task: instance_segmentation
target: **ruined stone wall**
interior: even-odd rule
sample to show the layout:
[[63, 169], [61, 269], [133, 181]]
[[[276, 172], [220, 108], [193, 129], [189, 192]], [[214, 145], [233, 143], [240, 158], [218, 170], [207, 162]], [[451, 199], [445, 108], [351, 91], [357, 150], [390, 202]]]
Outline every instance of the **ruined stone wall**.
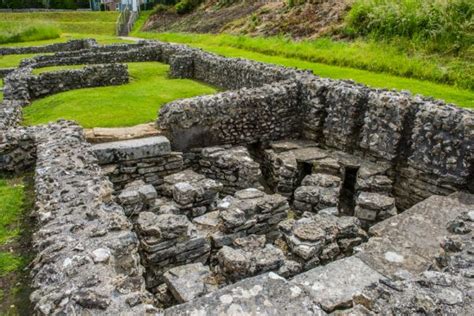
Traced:
[[177, 172], [183, 169], [183, 153], [171, 151], [170, 142], [164, 137], [158, 136], [145, 139], [140, 139], [99, 144], [93, 145], [93, 150], [98, 160], [98, 162], [102, 167], [117, 191], [121, 190], [128, 184], [136, 180], [142, 180], [157, 187], [163, 184], [163, 178], [167, 175]]
[[115, 45], [111, 47], [106, 46], [71, 52], [62, 52], [51, 55], [41, 55], [28, 59], [21, 60], [20, 67], [30, 66], [36, 68], [52, 66], [67, 65], [94, 64], [103, 64], [129, 62], [135, 62], [160, 61], [160, 51], [155, 47], [148, 45], [129, 44], [127, 45]]
[[61, 92], [81, 88], [124, 84], [128, 82], [128, 74], [127, 65], [119, 64], [108, 64], [106, 65], [99, 65], [87, 66], [82, 69], [66, 70], [47, 72], [36, 75], [32, 74], [32, 68], [28, 67], [20, 68], [7, 76], [4, 80], [4, 100], [19, 100], [28, 102], [34, 99]]
[[296, 79], [252, 89], [244, 89], [233, 92], [172, 102], [162, 107], [157, 124], [170, 138], [173, 146], [180, 150], [222, 144], [249, 144], [284, 138], [298, 138], [298, 134], [325, 148], [340, 150], [371, 161], [388, 163], [391, 167], [390, 175], [394, 183], [394, 194], [397, 199], [397, 206], [404, 209], [434, 194], [446, 195], [460, 189], [473, 191], [474, 166], [473, 157], [474, 146], [473, 125], [474, 115], [472, 111], [402, 92], [373, 89], [347, 81], [328, 80], [301, 73]]
[[27, 170], [33, 167], [36, 159], [36, 152], [34, 128], [21, 128], [2, 130], [0, 125], [0, 172], [18, 172]]
[[61, 92], [77, 89], [91, 87], [118, 85], [128, 83], [129, 79], [127, 65], [123, 64], [106, 64], [104, 65], [99, 65], [87, 66], [82, 69], [65, 70], [50, 72], [46, 72], [39, 75], [32, 75], [27, 80], [29, 94], [31, 99], [35, 99]]
[[132, 232], [132, 225], [124, 214], [123, 209], [112, 201], [112, 185], [103, 174], [83, 135], [81, 128], [71, 122], [61, 121], [37, 129], [37, 154], [35, 178], [36, 206], [35, 213], [39, 226], [33, 237], [33, 247], [37, 255], [32, 264], [32, 287], [34, 291], [30, 296], [35, 314], [45, 315], [58, 314], [141, 314], [157, 312], [152, 305], [152, 297], [145, 289], [142, 267], [139, 262], [137, 235]]
[[0, 68], [0, 79], [4, 78], [7, 75], [15, 70], [17, 68]]
[[92, 47], [97, 46], [97, 42], [93, 39], [80, 39], [76, 40], [71, 40], [64, 43], [56, 43], [47, 45], [39, 46], [12, 47], [4, 47], [0, 48], [0, 56], [5, 55], [21, 54], [48, 53], [68, 51], [74, 51], [91, 48]]
[[296, 83], [288, 81], [251, 89], [244, 89], [205, 96], [181, 100], [169, 103], [160, 110], [159, 126], [169, 137], [175, 149], [184, 150], [196, 147], [205, 147], [222, 144], [249, 144], [288, 137], [296, 137], [299, 123], [298, 118], [298, 96], [299, 88]]

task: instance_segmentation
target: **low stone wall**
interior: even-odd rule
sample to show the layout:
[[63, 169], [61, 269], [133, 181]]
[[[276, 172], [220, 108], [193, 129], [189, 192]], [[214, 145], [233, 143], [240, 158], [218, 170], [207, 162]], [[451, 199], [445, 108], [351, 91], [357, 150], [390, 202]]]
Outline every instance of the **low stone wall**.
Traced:
[[298, 94], [299, 88], [296, 83], [286, 81], [277, 84], [267, 85], [253, 89], [246, 89], [181, 100], [169, 103], [160, 110], [159, 126], [170, 139], [175, 149], [184, 150], [196, 147], [205, 147], [224, 144], [249, 144], [283, 138], [297, 136], [298, 123]]
[[104, 65], [97, 65], [87, 66], [82, 69], [54, 71], [55, 72], [46, 72], [39, 75], [32, 75], [27, 80], [29, 94], [31, 99], [35, 99], [61, 92], [77, 89], [91, 87], [118, 85], [124, 84], [129, 82], [128, 68], [126, 64], [106, 64]]
[[106, 65], [97, 65], [87, 66], [82, 69], [66, 70], [47, 72], [37, 75], [32, 74], [32, 68], [28, 67], [21, 68], [9, 74], [4, 80], [5, 85], [4, 90], [4, 100], [20, 100], [28, 102], [35, 99], [56, 93], [81, 88], [123, 84], [128, 82], [128, 74], [127, 65], [119, 64], [110, 64]]
[[37, 255], [32, 264], [32, 284], [33, 292], [30, 297], [35, 314], [43, 315], [60, 314], [142, 314], [157, 312], [152, 305], [153, 298], [145, 289], [143, 274], [143, 267], [139, 264], [138, 241], [136, 234], [132, 232], [132, 226], [120, 206], [112, 202], [112, 184], [104, 177], [96, 159], [90, 149], [90, 145], [85, 142], [81, 128], [73, 123], [64, 121], [37, 130], [37, 154], [35, 179], [36, 207], [35, 213], [39, 226], [33, 237], [33, 247]]
[[58, 52], [67, 51], [74, 51], [91, 48], [92, 47], [97, 46], [97, 42], [93, 39], [80, 39], [76, 40], [71, 40], [64, 43], [56, 43], [48, 45], [38, 46], [12, 47], [0, 47], [0, 56], [5, 55], [21, 54], [46, 53]]
[[42, 55], [27, 59], [22, 60], [19, 67], [24, 67], [29, 66], [35, 68], [64, 65], [98, 64], [103, 64], [129, 62], [136, 62], [159, 61], [161, 55], [159, 49], [151, 45], [139, 44], [124, 44], [120, 45], [113, 45], [71, 52], [63, 52], [52, 55]]
[[36, 158], [35, 133], [35, 128], [25, 128], [21, 128], [4, 130], [0, 130], [0, 172], [21, 172], [30, 169], [34, 166]]
[[115, 190], [120, 190], [130, 183], [136, 180], [142, 180], [157, 187], [163, 184], [163, 178], [167, 175], [177, 172], [183, 169], [183, 158], [182, 153], [171, 151], [169, 140], [161, 136], [99, 144], [93, 145], [93, 150], [97, 158], [99, 163], [103, 168], [111, 181], [114, 185]]
[[15, 70], [17, 68], [0, 68], [0, 79], [4, 78], [7, 75]]

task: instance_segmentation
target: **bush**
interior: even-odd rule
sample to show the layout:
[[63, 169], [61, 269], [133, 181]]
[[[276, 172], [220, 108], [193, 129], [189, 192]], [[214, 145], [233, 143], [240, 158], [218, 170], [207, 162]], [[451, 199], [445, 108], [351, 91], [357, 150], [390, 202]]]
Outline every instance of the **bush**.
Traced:
[[421, 44], [430, 50], [447, 51], [455, 52], [470, 47], [474, 44], [474, 23], [473, 19], [474, 1], [470, 0], [434, 0], [430, 1], [422, 0], [356, 0], [346, 18], [347, 25], [346, 34], [353, 35], [371, 36], [380, 39], [386, 39], [405, 38], [417, 44]]
[[21, 23], [23, 24], [8, 22], [0, 22], [0, 44], [22, 42], [41, 40], [59, 38], [61, 33], [61, 32], [57, 26], [50, 24], [44, 24], [35, 22], [27, 23]]
[[176, 11], [179, 14], [183, 14], [188, 13], [195, 9], [200, 3], [201, 5], [202, 0], [181, 0], [175, 5]]

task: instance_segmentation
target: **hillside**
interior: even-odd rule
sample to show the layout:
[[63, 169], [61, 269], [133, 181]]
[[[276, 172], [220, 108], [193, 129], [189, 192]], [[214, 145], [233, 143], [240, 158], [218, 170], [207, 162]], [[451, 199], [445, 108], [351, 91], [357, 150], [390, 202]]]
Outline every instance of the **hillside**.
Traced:
[[233, 34], [243, 34], [255, 36], [272, 36], [284, 34], [296, 39], [305, 38], [313, 38], [330, 33], [341, 26], [343, 19], [350, 7], [351, 0], [331, 0], [311, 1], [315, 3], [305, 3], [299, 4], [294, 1], [274, 1], [270, 2], [256, 1], [250, 3], [246, 1], [233, 1], [228, 5], [222, 5], [222, 1], [210, 0], [205, 2], [187, 14], [178, 14], [174, 7], [162, 7], [153, 14], [144, 26], [144, 31], [173, 32], [218, 33], [223, 32]]

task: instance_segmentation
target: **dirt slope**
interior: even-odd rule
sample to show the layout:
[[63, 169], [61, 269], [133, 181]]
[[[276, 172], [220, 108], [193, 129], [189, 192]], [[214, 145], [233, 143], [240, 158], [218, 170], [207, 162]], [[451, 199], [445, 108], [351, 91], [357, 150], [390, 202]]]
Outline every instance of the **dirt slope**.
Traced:
[[350, 7], [351, 0], [314, 0], [309, 3], [299, 5], [289, 6], [287, 1], [275, 1], [271, 2], [257, 1], [241, 1], [226, 7], [218, 7], [215, 0], [206, 2], [191, 13], [184, 15], [179, 15], [171, 10], [152, 15], [144, 27], [144, 31], [175, 32], [218, 33], [222, 32], [234, 34], [261, 35], [267, 36], [274, 35], [288, 35], [296, 39], [301, 38], [312, 38], [332, 33], [341, 26], [344, 16]]

